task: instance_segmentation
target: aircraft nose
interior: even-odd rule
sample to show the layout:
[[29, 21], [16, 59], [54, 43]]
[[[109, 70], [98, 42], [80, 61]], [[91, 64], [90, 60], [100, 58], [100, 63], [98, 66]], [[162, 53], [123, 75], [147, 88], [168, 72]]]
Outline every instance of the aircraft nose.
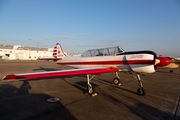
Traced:
[[168, 58], [164, 57], [156, 57], [156, 60], [160, 62], [155, 65], [157, 66], [166, 66], [170, 64], [171, 62]]

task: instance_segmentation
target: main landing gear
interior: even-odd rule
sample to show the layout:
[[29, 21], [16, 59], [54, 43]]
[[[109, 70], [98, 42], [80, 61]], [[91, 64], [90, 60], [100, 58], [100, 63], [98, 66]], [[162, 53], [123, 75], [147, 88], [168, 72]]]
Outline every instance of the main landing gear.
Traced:
[[[94, 93], [94, 91], [92, 85], [91, 86], [90, 81], [96, 76], [94, 75], [91, 76], [90, 74], [87, 74], [87, 90], [88, 94], [93, 95]], [[146, 90], [143, 88], [142, 81], [140, 78], [140, 74], [139, 73], [135, 74], [137, 75], [137, 80], [138, 78], [140, 88], [137, 89], [137, 94], [140, 95], [144, 96], [146, 94]], [[119, 77], [118, 72], [116, 72], [116, 78], [113, 79], [113, 84], [117, 85], [121, 85]]]
[[[91, 86], [90, 81], [96, 76], [94, 75], [87, 74], [87, 93], [91, 95], [95, 94], [94, 93], [94, 91], [92, 85]], [[114, 78], [113, 83], [116, 85], [121, 85], [120, 80], [118, 74], [118, 72], [116, 72], [116, 78]], [[96, 93], [96, 95], [97, 95], [97, 94]]]
[[120, 80], [118, 73], [117, 71], [116, 74], [116, 78], [113, 79], [113, 84], [117, 85], [121, 85]]
[[94, 91], [93, 92], [93, 88], [91, 84], [90, 85], [90, 81], [95, 77], [95, 75], [89, 76], [91, 75], [87, 74], [87, 92], [91, 95], [92, 95]]

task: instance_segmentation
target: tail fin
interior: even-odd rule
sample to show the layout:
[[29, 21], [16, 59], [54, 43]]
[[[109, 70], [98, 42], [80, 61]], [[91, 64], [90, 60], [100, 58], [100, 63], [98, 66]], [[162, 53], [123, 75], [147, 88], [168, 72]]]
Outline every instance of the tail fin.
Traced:
[[57, 58], [62, 57], [67, 57], [66, 53], [65, 55], [60, 44], [58, 42], [54, 48], [53, 53], [53, 57]]

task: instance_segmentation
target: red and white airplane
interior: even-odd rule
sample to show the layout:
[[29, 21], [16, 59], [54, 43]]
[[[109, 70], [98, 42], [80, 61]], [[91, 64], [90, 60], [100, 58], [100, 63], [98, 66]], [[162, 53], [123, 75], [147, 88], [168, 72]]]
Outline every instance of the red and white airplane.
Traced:
[[3, 78], [6, 79], [17, 79], [36, 78], [45, 77], [62, 76], [75, 75], [86, 74], [87, 76], [87, 91], [89, 94], [93, 94], [93, 90], [92, 86], [90, 82], [93, 78], [95, 75], [99, 75], [103, 74], [107, 72], [115, 72], [117, 76], [113, 79], [113, 83], [117, 86], [120, 82], [118, 72], [135, 72], [137, 76], [139, 82], [140, 88], [136, 92], [140, 95], [145, 95], [146, 93], [145, 89], [143, 88], [142, 81], [140, 78], [140, 73], [151, 73], [155, 72], [155, 70], [154, 66], [165, 66], [169, 64], [170, 60], [164, 57], [161, 57], [161, 59], [156, 59], [156, 55], [157, 54], [152, 51], [141, 51], [125, 52], [122, 48], [117, 46], [115, 47], [96, 49], [88, 50], [84, 52], [81, 56], [73, 57], [69, 57], [65, 55], [60, 44], [58, 42], [54, 48], [53, 56], [51, 57], [47, 57], [39, 58], [37, 59], [44, 60], [54, 60], [57, 64], [69, 66], [79, 69], [63, 70], [56, 71], [42, 72], [32, 73], [18, 74], [8, 75]]

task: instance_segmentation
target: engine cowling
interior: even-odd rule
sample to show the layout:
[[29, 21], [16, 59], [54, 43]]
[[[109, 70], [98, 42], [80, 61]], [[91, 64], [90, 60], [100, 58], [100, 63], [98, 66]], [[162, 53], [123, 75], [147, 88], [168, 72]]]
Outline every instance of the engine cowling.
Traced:
[[171, 62], [168, 58], [164, 57], [156, 57], [155, 64], [155, 66], [159, 67], [163, 67], [169, 65]]
[[125, 58], [129, 66], [129, 71], [133, 71], [139, 73], [143, 72], [144, 73], [151, 73], [155, 72], [156, 68], [160, 66], [166, 66], [170, 64], [171, 62], [168, 58], [162, 57], [157, 57], [156, 53], [152, 51], [135, 51], [131, 52], [126, 52], [119, 54], [121, 55], [125, 55]]
[[137, 51], [133, 52], [127, 52], [123, 54], [126, 54], [126, 59], [132, 71], [139, 73], [151, 73], [155, 72], [154, 66], [155, 62], [156, 54], [152, 51]]

